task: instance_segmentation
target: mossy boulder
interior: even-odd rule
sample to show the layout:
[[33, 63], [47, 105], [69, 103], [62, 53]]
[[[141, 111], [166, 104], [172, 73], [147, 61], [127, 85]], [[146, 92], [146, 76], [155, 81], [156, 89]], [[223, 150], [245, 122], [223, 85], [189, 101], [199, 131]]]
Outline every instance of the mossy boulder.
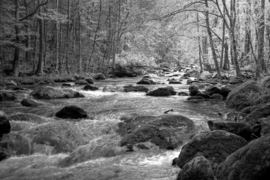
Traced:
[[269, 116], [270, 116], [270, 103], [263, 105], [257, 107], [257, 108], [255, 107], [253, 111], [249, 112], [251, 113], [249, 114], [245, 117], [244, 122], [246, 122], [251, 125], [253, 126], [257, 124], [261, 118], [265, 118]]
[[195, 131], [195, 126], [192, 120], [186, 117], [179, 115], [162, 115], [160, 116], [131, 116], [126, 118], [123, 122], [119, 124], [119, 128], [118, 132], [124, 137], [121, 141], [121, 146], [135, 146], [142, 149], [149, 149], [147, 146], [146, 148], [144, 143], [149, 142], [162, 149], [175, 149], [184, 142], [190, 139], [194, 135]]
[[217, 170], [216, 176], [218, 180], [268, 180], [270, 176], [270, 136], [266, 136], [251, 142], [247, 145], [236, 151], [229, 156], [227, 158], [224, 162], [220, 164]]
[[212, 166], [214, 169], [222, 162], [226, 159], [226, 157], [247, 144], [247, 141], [241, 137], [232, 133], [220, 130], [215, 130], [217, 131], [204, 132], [199, 134], [192, 138], [193, 139], [183, 146], [178, 158], [178, 167], [183, 168], [186, 163], [187, 163], [194, 158], [199, 155], [202, 155], [210, 161]]
[[38, 146], [50, 147], [52, 148], [51, 153], [53, 154], [67, 152], [71, 152], [76, 148], [81, 145], [85, 145], [87, 142], [83, 134], [79, 128], [73, 123], [64, 121], [55, 121], [43, 124], [42, 124], [29, 129], [24, 130], [22, 133], [29, 138], [31, 142], [31, 146], [34, 148]]
[[226, 106], [229, 108], [233, 108], [237, 110], [241, 110], [246, 107], [250, 106], [251, 97], [253, 96], [254, 98], [254, 94], [259, 94], [260, 92], [260, 88], [256, 82], [252, 80], [250, 80], [240, 85], [233, 89], [232, 90], [229, 94], [226, 101]]
[[197, 156], [186, 164], [184, 166], [181, 170], [178, 175], [177, 180], [215, 180], [215, 179], [212, 167], [211, 168], [211, 163], [205, 157], [201, 156]]

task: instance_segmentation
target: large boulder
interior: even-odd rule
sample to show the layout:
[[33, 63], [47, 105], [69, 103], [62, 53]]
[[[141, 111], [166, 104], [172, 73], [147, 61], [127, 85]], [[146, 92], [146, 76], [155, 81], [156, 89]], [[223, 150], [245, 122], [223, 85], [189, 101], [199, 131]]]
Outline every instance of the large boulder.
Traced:
[[270, 170], [269, 172], [270, 166], [270, 136], [266, 136], [251, 142], [247, 145], [236, 151], [229, 156], [224, 162], [220, 164], [217, 170], [216, 176], [218, 180], [268, 180], [270, 176]]
[[140, 86], [126, 85], [128, 86], [124, 86], [124, 92], [147, 92], [150, 90], [146, 87], [144, 86]]
[[252, 80], [250, 80], [238, 86], [231, 91], [228, 96], [226, 102], [226, 106], [229, 108], [233, 108], [237, 110], [241, 110], [246, 107], [250, 106], [250, 98], [254, 96], [254, 94], [259, 94], [260, 92], [260, 88], [256, 82]]
[[134, 146], [138, 148], [145, 149], [151, 149], [148, 145], [150, 143], [162, 149], [175, 149], [184, 142], [190, 139], [190, 138], [195, 132], [195, 127], [193, 121], [186, 117], [179, 115], [172, 115], [150, 116], [140, 116], [132, 115], [129, 117], [122, 118], [123, 122], [119, 124], [119, 128], [118, 132], [124, 137], [121, 141], [121, 146]]
[[177, 180], [215, 180], [214, 174], [210, 163], [205, 157], [201, 156], [198, 156], [196, 157], [186, 164], [184, 166], [178, 175]]
[[202, 155], [210, 161], [212, 166], [214, 169], [222, 162], [226, 159], [226, 157], [247, 144], [247, 141], [241, 137], [237, 135], [225, 131], [219, 130], [215, 130], [217, 131], [204, 132], [199, 134], [192, 138], [193, 139], [183, 146], [178, 158], [178, 165], [181, 169], [187, 163], [191, 160], [198, 155]]
[[164, 87], [156, 89], [147, 93], [147, 96], [159, 96], [157, 97], [165, 96], [169, 96], [176, 95], [176, 92], [173, 87], [169, 86], [168, 87]]
[[208, 121], [208, 126], [211, 131], [218, 130], [224, 130], [224, 131], [232, 133], [242, 137], [248, 141], [251, 139], [252, 132], [252, 128], [248, 124], [239, 122], [235, 122], [221, 121]]
[[61, 89], [48, 86], [44, 86], [46, 87], [38, 87], [31, 92], [30, 95], [37, 99], [51, 99], [66, 98], [70, 98], [85, 97], [80, 93], [71, 89]]
[[[87, 144], [88, 142], [85, 137], [80, 128], [78, 128], [75, 124], [71, 122], [64, 121], [58, 120], [60, 121], [52, 121], [48, 123], [40, 124], [40, 125], [25, 129], [23, 132], [28, 138], [31, 142], [32, 150], [37, 152], [42, 151], [45, 149], [52, 151], [48, 153], [53, 154], [71, 152], [76, 148], [79, 146]], [[29, 142], [28, 145], [29, 147]]]
[[76, 106], [67, 106], [65, 107], [56, 113], [55, 116], [62, 119], [83, 119], [88, 118], [88, 116], [87, 112], [80, 108]]
[[10, 131], [11, 127], [8, 119], [6, 115], [3, 111], [0, 111], [0, 141], [3, 134], [7, 134], [11, 132]]
[[21, 102], [22, 106], [31, 107], [37, 107], [39, 105], [36, 101], [29, 99], [23, 99]]

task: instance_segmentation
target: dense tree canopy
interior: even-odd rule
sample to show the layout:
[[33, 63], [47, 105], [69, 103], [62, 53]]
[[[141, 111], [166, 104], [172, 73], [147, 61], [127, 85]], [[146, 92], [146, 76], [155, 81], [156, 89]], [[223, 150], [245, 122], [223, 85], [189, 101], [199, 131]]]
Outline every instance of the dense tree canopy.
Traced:
[[262, 76], [267, 71], [270, 54], [270, 3], [263, 0], [254, 1], [249, 0], [138, 0], [13, 0], [0, 0], [0, 59], [1, 67], [9, 67], [15, 77], [25, 72], [30, 72], [42, 75], [46, 73], [99, 72], [108, 73], [114, 70], [115, 64], [128, 65], [159, 66], [163, 65], [177, 67], [189, 64], [198, 64], [202, 69], [207, 69], [211, 66], [214, 71], [235, 70], [236, 76], [241, 76], [241, 69], [247, 69], [256, 70], [256, 77]]

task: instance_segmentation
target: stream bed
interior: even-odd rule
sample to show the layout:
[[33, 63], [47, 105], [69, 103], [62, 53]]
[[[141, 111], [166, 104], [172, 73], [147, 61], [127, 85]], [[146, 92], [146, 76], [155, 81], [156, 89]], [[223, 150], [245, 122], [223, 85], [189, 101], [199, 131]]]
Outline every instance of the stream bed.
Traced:
[[[139, 81], [140, 77], [132, 78], [108, 79], [103, 81], [99, 81], [94, 84], [101, 89], [97, 91], [83, 91], [81, 86], [74, 87], [73, 89], [78, 90], [85, 95], [85, 98], [72, 99], [42, 100], [38, 100], [41, 106], [33, 108], [22, 107], [20, 101], [0, 103], [0, 109], [8, 115], [19, 113], [32, 113], [44, 118], [49, 124], [55, 121], [53, 114], [68, 105], [75, 105], [81, 107], [89, 114], [95, 116], [94, 120], [90, 119], [83, 120], [73, 124], [78, 130], [82, 131], [89, 147], [87, 151], [79, 151], [82, 160], [77, 161], [66, 167], [59, 166], [59, 162], [68, 157], [71, 152], [61, 153], [52, 153], [49, 147], [36, 148], [31, 149], [32, 153], [28, 155], [16, 156], [10, 158], [0, 163], [0, 180], [7, 180], [82, 180], [175, 180], [180, 169], [171, 165], [173, 159], [179, 155], [181, 147], [174, 150], [143, 150], [132, 152], [126, 152], [119, 144], [121, 137], [116, 133], [117, 125], [120, 121], [120, 117], [127, 114], [136, 113], [142, 115], [162, 115], [166, 110], [173, 109], [173, 113], [185, 116], [193, 120], [198, 130], [203, 131], [208, 130], [206, 120], [214, 120], [220, 118], [217, 113], [225, 111], [225, 107], [224, 102], [216, 101], [208, 101], [196, 103], [186, 101], [187, 97], [178, 96], [164, 97], [154, 97], [146, 96], [145, 93], [102, 92], [102, 88], [108, 85], [113, 85], [122, 86], [130, 84], [135, 84]], [[169, 85], [166, 81], [167, 77], [156, 77], [158, 81], [166, 84], [147, 86], [150, 90]], [[188, 85], [172, 85], [177, 92], [183, 91], [188, 92]], [[24, 125], [29, 128], [40, 126], [29, 122]], [[27, 97], [29, 93], [22, 92], [20, 95], [21, 99]]]

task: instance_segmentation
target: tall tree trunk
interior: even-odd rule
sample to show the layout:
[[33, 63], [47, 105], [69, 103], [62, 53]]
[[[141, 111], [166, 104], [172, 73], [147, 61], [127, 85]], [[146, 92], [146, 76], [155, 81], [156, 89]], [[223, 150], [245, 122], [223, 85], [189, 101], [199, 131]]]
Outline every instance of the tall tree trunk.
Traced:
[[[223, 65], [224, 61], [224, 49], [225, 43], [224, 45], [225, 41], [225, 30], [226, 32], [225, 25], [225, 17], [223, 18], [222, 33], [222, 41], [221, 54], [220, 63], [220, 67], [221, 71], [223, 71], [224, 63]], [[225, 7], [223, 7], [223, 14], [225, 14]]]
[[81, 0], [79, 0], [79, 6], [78, 4], [79, 12], [79, 20], [78, 24], [79, 28], [79, 68], [78, 72], [81, 73], [82, 71], [82, 62], [81, 47], [82, 42], [81, 37]]
[[[41, 75], [43, 75], [44, 61], [44, 53], [43, 55], [44, 51], [44, 24], [43, 24], [44, 22], [41, 16], [41, 11], [39, 11], [40, 18], [38, 19], [39, 29], [39, 58], [37, 68], [36, 74]], [[40, 4], [40, 0], [39, 0], [39, 4]]]
[[[56, 25], [56, 57], [55, 68], [58, 73], [59, 71], [59, 19], [57, 14]], [[59, 0], [56, 0], [56, 7], [58, 14], [59, 12]]]
[[67, 38], [66, 43], [66, 62], [65, 60], [66, 64], [66, 68], [68, 75], [69, 73], [69, 54], [70, 44], [69, 46], [70, 42], [70, 0], [68, 0], [68, 8], [67, 13], [68, 17], [67, 22], [68, 20], [67, 24], [67, 28], [66, 35]]
[[261, 4], [259, 21], [258, 34], [258, 62], [257, 66], [260, 66], [256, 68], [258, 71], [258, 75], [262, 73], [266, 73], [267, 71], [266, 66], [264, 60], [264, 37], [265, 27], [264, 18], [265, 4], [265, 0], [261, 0]]
[[216, 68], [217, 74], [219, 79], [220, 77], [221, 79], [221, 75], [219, 65], [217, 60], [216, 51], [215, 53], [214, 43], [212, 37], [210, 26], [209, 19], [208, 1], [209, 0], [205, 0], [205, 4], [207, 9], [205, 13], [206, 13], [206, 25], [209, 38], [210, 46], [211, 46], [212, 54]]
[[19, 10], [20, 2], [19, 0], [15, 0], [15, 19], [16, 21], [14, 29], [15, 27], [15, 37], [16, 35], [15, 42], [16, 42], [14, 55], [13, 64], [13, 76], [17, 77], [19, 76], [20, 62], [20, 50], [18, 46], [19, 42], [20, 44], [19, 31], [20, 33], [19, 28], [19, 12], [20, 14]]
[[[30, 24], [30, 20], [28, 20], [27, 25], [27, 40], [26, 45], [27, 51], [26, 49], [25, 59], [27, 62], [31, 62], [31, 56], [32, 50], [30, 50], [31, 46], [31, 31]], [[28, 5], [26, 2], [25, 0], [25, 3], [26, 11], [29, 15], [30, 11]]]
[[197, 13], [196, 15], [197, 25], [198, 39], [197, 37], [198, 41], [198, 46], [199, 50], [198, 54], [199, 52], [198, 56], [199, 54], [199, 59], [200, 71], [202, 72], [203, 71], [202, 56], [201, 41], [200, 31], [199, 20], [199, 14]]
[[[95, 51], [96, 45], [96, 41], [98, 34], [98, 33], [100, 26], [101, 21], [102, 9], [102, 0], [100, 0], [99, 3], [100, 6], [99, 11], [98, 23], [96, 28], [95, 33], [93, 45], [91, 55], [90, 53], [90, 57], [87, 64], [87, 71], [91, 70], [90, 69], [90, 65], [93, 64], [92, 61], [93, 56]], [[92, 65], [93, 67], [92, 66], [92, 70], [93, 72], [94, 65]]]
[[232, 53], [232, 58], [234, 65], [236, 73], [236, 76], [239, 77], [241, 76], [240, 68], [238, 62], [237, 47], [237, 43], [235, 31], [236, 17], [236, 13], [235, 8], [236, 4], [235, 0], [231, 0], [231, 8], [230, 25], [231, 25], [230, 30], [231, 47]]

